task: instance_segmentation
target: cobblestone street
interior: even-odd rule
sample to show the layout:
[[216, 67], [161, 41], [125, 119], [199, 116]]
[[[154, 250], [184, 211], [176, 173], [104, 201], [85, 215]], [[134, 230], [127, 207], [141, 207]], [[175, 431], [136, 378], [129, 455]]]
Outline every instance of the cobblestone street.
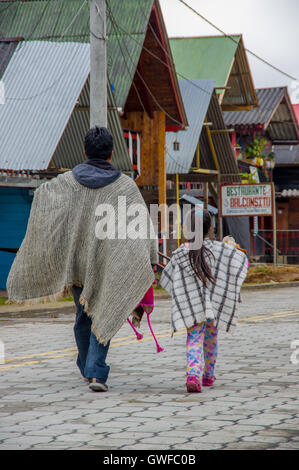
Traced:
[[153, 325], [164, 351], [157, 355], [154, 342], [144, 320], [141, 330], [144, 334], [144, 340], [137, 342], [129, 326], [124, 325], [112, 342], [108, 357], [111, 368], [108, 393], [92, 393], [80, 376], [75, 364], [76, 350], [73, 335], [74, 314], [62, 312], [56, 317], [9, 318], [2, 313], [0, 317], [1, 332], [0, 339], [5, 345], [5, 363], [1, 365], [0, 442], [0, 449], [182, 449], [186, 450], [223, 449], [299, 449], [298, 416], [299, 403], [298, 390], [298, 364], [291, 363], [291, 355], [296, 358], [291, 343], [299, 339], [299, 302], [297, 288], [244, 291], [238, 330], [232, 336], [221, 333], [219, 340], [219, 354], [216, 370], [217, 380], [212, 388], [204, 388], [202, 394], [187, 394], [185, 387], [185, 352], [186, 332], [182, 329], [171, 339], [169, 325], [170, 303], [168, 299], [158, 299], [152, 317]]

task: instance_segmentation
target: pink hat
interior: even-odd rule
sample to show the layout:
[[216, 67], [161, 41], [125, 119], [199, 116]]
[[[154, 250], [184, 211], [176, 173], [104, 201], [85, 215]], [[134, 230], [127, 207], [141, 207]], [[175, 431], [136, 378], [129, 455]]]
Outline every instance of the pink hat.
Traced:
[[[150, 320], [150, 315], [152, 312], [154, 308], [154, 291], [152, 285], [148, 290], [143, 298], [136, 308], [140, 306], [143, 308], [147, 315], [147, 319], [149, 328], [154, 339], [157, 347], [157, 351], [158, 353], [164, 350], [163, 349], [160, 345], [159, 345], [152, 328]], [[127, 320], [136, 334], [137, 340], [141, 340], [144, 336], [142, 334], [138, 332], [132, 323], [129, 318]]]

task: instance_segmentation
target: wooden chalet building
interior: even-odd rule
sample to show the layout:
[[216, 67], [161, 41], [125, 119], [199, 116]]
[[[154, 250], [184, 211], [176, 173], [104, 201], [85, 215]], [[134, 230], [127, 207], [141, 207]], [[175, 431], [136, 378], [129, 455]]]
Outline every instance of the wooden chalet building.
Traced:
[[[299, 222], [298, 212], [299, 208], [296, 190], [299, 186], [299, 175], [297, 169], [299, 133], [298, 121], [286, 87], [256, 89], [259, 104], [258, 108], [250, 111], [232, 112], [225, 112], [224, 117], [227, 128], [234, 128], [232, 135], [232, 142], [238, 162], [240, 172], [246, 175], [257, 174], [257, 182], [274, 181], [276, 189], [278, 243], [279, 256], [299, 256]], [[273, 253], [273, 234], [272, 219], [268, 217], [251, 218], [251, 245], [253, 256], [260, 257], [266, 260], [271, 260]], [[251, 151], [258, 151], [256, 155]]]
[[[177, 192], [188, 194], [203, 199], [207, 208], [209, 202], [219, 207], [219, 184], [226, 182], [240, 182], [240, 176], [236, 160], [232, 148], [228, 130], [225, 125], [222, 114], [222, 110], [251, 110], [258, 105], [257, 99], [247, 59], [242, 36], [222, 37], [218, 36], [206, 37], [171, 38], [170, 43], [176, 69], [180, 84], [189, 123], [189, 129], [175, 134], [171, 132], [167, 133], [167, 160], [168, 199], [173, 201], [175, 187]], [[237, 219], [230, 218], [223, 221], [218, 218], [217, 230], [219, 239], [225, 234], [231, 234], [249, 250], [249, 231], [248, 218]]]
[[[25, 233], [34, 189], [45, 180], [73, 167], [85, 159], [83, 152], [83, 139], [89, 127], [89, 46], [90, 34], [88, 1], [82, 8], [82, 0], [68, 0], [20, 1], [0, 1], [0, 76], [6, 83], [6, 103], [0, 106], [0, 166], [0, 288], [4, 288], [8, 272]], [[108, 0], [107, 5], [108, 111], [108, 126], [114, 135], [115, 149], [112, 164], [134, 178], [141, 189], [150, 187], [159, 192], [159, 202], [166, 202], [165, 140], [166, 130], [177, 131], [188, 124], [171, 56], [170, 48], [158, 0], [144, 0], [141, 6], [139, 0]]]

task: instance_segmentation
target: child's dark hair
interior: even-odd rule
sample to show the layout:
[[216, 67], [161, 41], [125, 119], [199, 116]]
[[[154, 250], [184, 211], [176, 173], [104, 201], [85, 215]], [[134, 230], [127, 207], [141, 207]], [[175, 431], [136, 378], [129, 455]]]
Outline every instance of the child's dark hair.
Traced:
[[[213, 253], [203, 244], [199, 249], [189, 251], [189, 257], [190, 263], [196, 275], [200, 278], [206, 288], [208, 281], [215, 285], [215, 279], [212, 273], [209, 265], [208, 260], [214, 257]], [[203, 212], [203, 238], [207, 235], [210, 229], [211, 225], [211, 218], [209, 213], [206, 209]], [[195, 209], [192, 209], [191, 214], [191, 230], [194, 231], [195, 229]]]
[[112, 135], [108, 129], [104, 127], [95, 126], [89, 130], [86, 134], [84, 142], [84, 146], [85, 152], [88, 158], [98, 158], [107, 159], [110, 157], [113, 150], [113, 139]]

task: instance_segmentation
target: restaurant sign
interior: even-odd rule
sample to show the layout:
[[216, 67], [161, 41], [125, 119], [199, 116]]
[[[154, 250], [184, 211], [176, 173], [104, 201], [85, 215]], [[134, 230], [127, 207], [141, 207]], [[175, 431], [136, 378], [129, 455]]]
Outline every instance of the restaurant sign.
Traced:
[[222, 217], [241, 216], [273, 216], [273, 183], [261, 183], [259, 184], [235, 184], [231, 185], [225, 184], [221, 185], [221, 213]]

